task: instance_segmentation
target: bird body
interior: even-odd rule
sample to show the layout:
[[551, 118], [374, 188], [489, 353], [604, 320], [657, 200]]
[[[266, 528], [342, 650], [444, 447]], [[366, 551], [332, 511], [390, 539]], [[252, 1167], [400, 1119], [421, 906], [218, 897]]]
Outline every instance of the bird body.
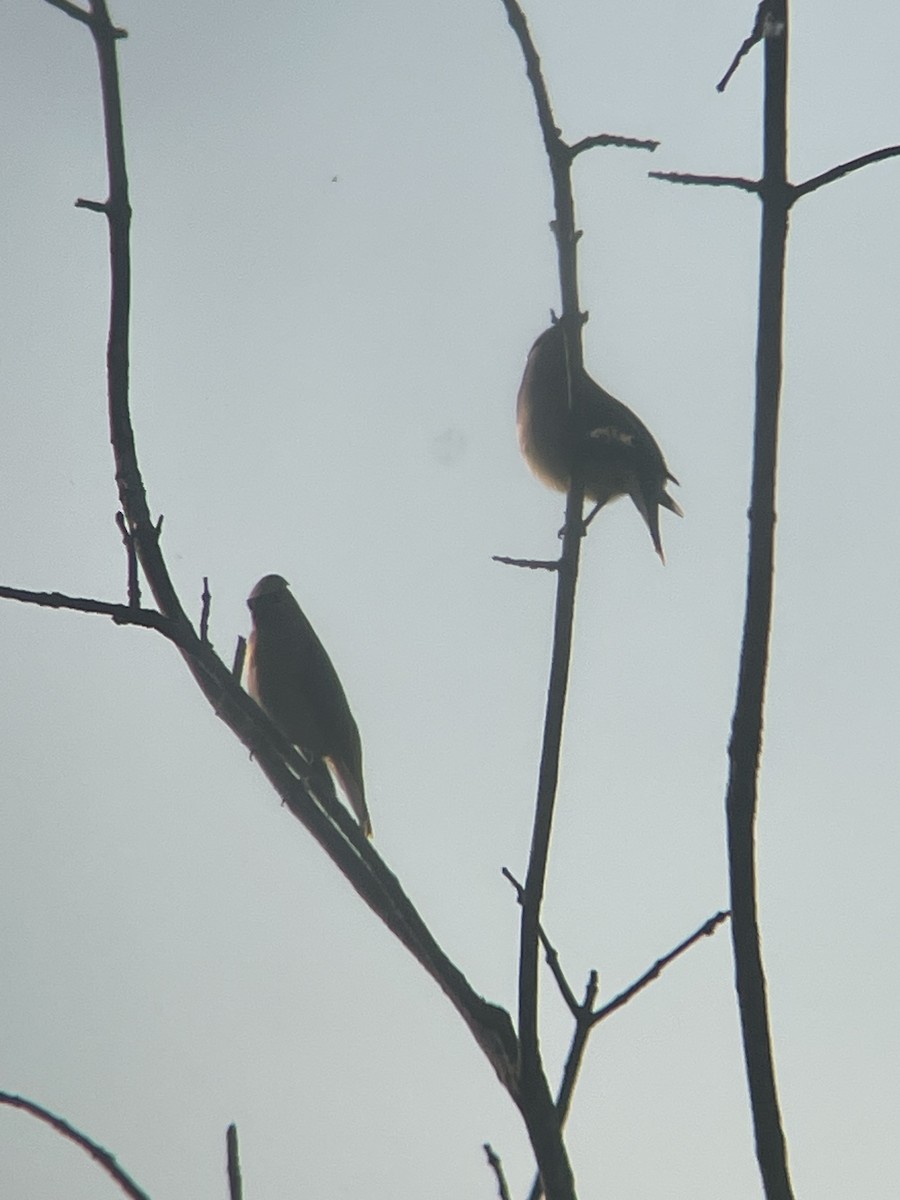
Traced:
[[254, 625], [247, 644], [246, 673], [248, 691], [288, 740], [314, 759], [323, 759], [330, 764], [343, 788], [365, 835], [371, 837], [372, 829], [364, 794], [361, 739], [342, 686], [328, 655], [281, 575], [267, 575], [256, 584], [247, 601]]
[[681, 508], [665, 490], [668, 481], [678, 482], [668, 469], [660, 449], [649, 430], [631, 410], [597, 384], [583, 368], [575, 372], [572, 383], [575, 412], [580, 414], [581, 428], [577, 427], [569, 406], [565, 345], [562, 324], [555, 324], [541, 334], [531, 348], [518, 394], [517, 423], [521, 452], [535, 475], [550, 487], [563, 492], [569, 489], [573, 463], [581, 456], [586, 499], [595, 502], [588, 523], [603, 505], [619, 496], [629, 495], [646, 523], [658, 555], [665, 561], [660, 537], [658, 511], [660, 505], [681, 516]]

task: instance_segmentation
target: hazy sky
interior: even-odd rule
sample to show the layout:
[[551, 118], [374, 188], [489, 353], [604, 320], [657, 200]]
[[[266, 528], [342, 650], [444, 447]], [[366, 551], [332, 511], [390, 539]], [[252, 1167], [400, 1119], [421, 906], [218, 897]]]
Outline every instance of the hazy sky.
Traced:
[[[174, 578], [195, 614], [205, 574], [214, 596], [210, 635], [226, 660], [249, 623], [244, 599], [262, 573], [283, 573], [332, 655], [360, 725], [376, 844], [447, 951], [489, 999], [514, 1006], [518, 911], [500, 868], [525, 871], [550, 647], [553, 579], [496, 565], [491, 555], [552, 556], [564, 501], [536, 484], [517, 455], [513, 403], [528, 347], [558, 303], [548, 172], [518, 47], [498, 0], [229, 4], [120, 1], [112, 14], [131, 34], [119, 47], [134, 210], [133, 411], [142, 468]], [[518, 1115], [447, 1000], [355, 896], [207, 706], [175, 651], [156, 634], [3, 601], [0, 1086], [52, 1108], [109, 1148], [155, 1200], [224, 1197], [224, 1129], [238, 1122], [247, 1197], [494, 1197], [480, 1144], [492, 1142], [519, 1198], [531, 1180], [530, 1153]], [[743, 598], [754, 355], [758, 202], [747, 194], [648, 181], [648, 169], [755, 175], [760, 163], [761, 54], [757, 48], [722, 96], [714, 86], [752, 25], [756, 0], [685, 6], [532, 0], [527, 6], [561, 127], [570, 140], [603, 131], [660, 139], [656, 154], [611, 149], [579, 158], [576, 174], [587, 366], [653, 429], [676, 476], [685, 520], [662, 513], [665, 570], [630, 502], [606, 510], [585, 543], [561, 787], [544, 918], [577, 992], [596, 966], [607, 1000], [727, 902], [722, 801]], [[799, 203], [791, 224], [775, 622], [759, 827], [761, 908], [781, 1094], [798, 1197], [897, 1196], [898, 1051], [898, 532], [896, 499], [900, 162], [877, 165]], [[41, 0], [7, 0], [0, 10], [0, 265], [0, 583], [119, 600], [126, 576], [105, 418], [106, 227], [73, 200], [106, 196], [96, 61], [87, 31]], [[594, 1035], [577, 1094], [568, 1137], [581, 1196], [636, 1200], [749, 1200], [759, 1197], [726, 931], [700, 945]], [[792, 29], [791, 175], [797, 181], [900, 138], [900, 6], [797, 2]], [[86, 1156], [29, 1117], [0, 1109], [0, 1195], [23, 1200], [101, 1200], [121, 1194]], [[555, 1084], [571, 1025], [549, 977], [542, 975], [543, 1043]]]

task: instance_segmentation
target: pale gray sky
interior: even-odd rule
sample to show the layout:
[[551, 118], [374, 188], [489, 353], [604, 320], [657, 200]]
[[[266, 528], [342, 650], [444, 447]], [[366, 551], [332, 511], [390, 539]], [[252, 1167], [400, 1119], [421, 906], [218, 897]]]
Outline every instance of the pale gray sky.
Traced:
[[[517, 455], [512, 414], [526, 351], [558, 303], [548, 175], [519, 50], [497, 0], [385, 3], [143, 4], [116, 3], [134, 215], [133, 406], [142, 467], [176, 581], [196, 612], [204, 574], [214, 594], [211, 636], [226, 659], [249, 622], [244, 598], [262, 573], [283, 573], [330, 651], [361, 727], [376, 844], [448, 951], [489, 999], [514, 1005], [517, 908], [499, 869], [525, 869], [554, 598], [551, 578], [497, 566], [490, 555], [552, 556], [563, 501], [534, 482]], [[155, 1199], [223, 1197], [225, 1125], [238, 1122], [248, 1196], [493, 1197], [480, 1143], [492, 1141], [519, 1197], [530, 1180], [530, 1153], [517, 1115], [449, 1004], [339, 877], [203, 701], [174, 650], [155, 634], [3, 602], [0, 1086], [51, 1107], [109, 1148]], [[684, 6], [532, 0], [527, 7], [561, 125], [570, 141], [601, 130], [662, 140], [657, 154], [609, 150], [580, 158], [576, 173], [588, 368], [647, 421], [679, 480], [684, 522], [664, 513], [665, 570], [630, 503], [603, 512], [585, 546], [561, 793], [544, 918], [577, 991], [594, 965], [608, 999], [727, 901], [722, 801], [743, 598], [759, 205], [744, 193], [673, 187], [646, 179], [650, 169], [754, 175], [760, 162], [761, 57], [757, 49], [722, 97], [714, 87], [753, 22], [754, 2]], [[777, 600], [760, 819], [761, 904], [783, 1108], [798, 1196], [893, 1198], [898, 1174], [898, 692], [896, 488], [900, 163], [877, 165], [805, 200], [794, 209], [790, 243]], [[1, 9], [0, 382], [1, 583], [119, 600], [126, 579], [105, 417], [106, 228], [73, 200], [106, 195], [96, 63], [87, 31], [39, 0], [8, 0]], [[569, 1141], [581, 1195], [632, 1200], [753, 1200], [758, 1194], [726, 932], [701, 945], [594, 1036], [575, 1102]], [[793, 22], [791, 164], [796, 181], [900, 138], [900, 8], [882, 3], [797, 2]], [[120, 1194], [84, 1155], [24, 1115], [0, 1110], [0, 1194], [23, 1200], [100, 1200]], [[545, 977], [543, 1041], [554, 1080], [571, 1026], [550, 979]]]

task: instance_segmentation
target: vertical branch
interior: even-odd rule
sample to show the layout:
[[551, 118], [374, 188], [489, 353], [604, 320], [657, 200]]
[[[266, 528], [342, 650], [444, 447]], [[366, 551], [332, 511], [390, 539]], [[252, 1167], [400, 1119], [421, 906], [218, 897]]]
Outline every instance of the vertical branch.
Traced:
[[[108, 220], [111, 276], [110, 317], [107, 353], [107, 370], [110, 435], [115, 460], [116, 480], [122, 507], [142, 565], [161, 611], [174, 619], [187, 622], [159, 548], [159, 530], [151, 520], [144, 485], [139, 468], [129, 405], [129, 335], [131, 272], [130, 255], [130, 228], [131, 216], [116, 46], [116, 42], [125, 35], [112, 24], [106, 0], [90, 0], [90, 18], [86, 21], [95, 42], [100, 74], [108, 176], [108, 200], [101, 206]], [[84, 207], [99, 207], [89, 202]]]
[[239, 1157], [238, 1138], [236, 1125], [232, 1123], [228, 1126], [226, 1138], [227, 1166], [227, 1174], [229, 1185], [229, 1200], [242, 1200], [243, 1194], [242, 1180]]
[[776, 1086], [756, 900], [755, 826], [758, 795], [758, 775], [772, 610], [778, 417], [782, 364], [784, 277], [790, 191], [787, 181], [787, 60], [788, 47], [787, 0], [768, 0], [764, 23], [765, 69], [764, 133], [764, 173], [760, 191], [762, 202], [756, 399], [747, 591], [739, 680], [729, 748], [730, 767], [726, 803], [733, 940], [737, 993], [758, 1160], [768, 1200], [791, 1200], [792, 1194]]
[[[521, 911], [518, 993], [518, 1018], [521, 1061], [521, 1107], [547, 1196], [552, 1200], [575, 1196], [574, 1180], [562, 1137], [561, 1123], [547, 1083], [540, 1053], [538, 1019], [538, 982], [540, 917], [558, 781], [563, 723], [570, 665], [575, 599], [583, 524], [584, 485], [580, 465], [575, 462], [567, 499], [564, 540], [558, 573], [552, 657], [549, 678], [533, 832]], [[502, 0], [511, 26], [520, 43], [532, 89], [552, 177], [555, 210], [554, 231], [557, 239], [570, 403], [574, 395], [571, 382], [582, 366], [577, 280], [576, 232], [571, 177], [572, 150], [562, 139], [554, 118], [539, 59], [524, 15], [516, 0]]]

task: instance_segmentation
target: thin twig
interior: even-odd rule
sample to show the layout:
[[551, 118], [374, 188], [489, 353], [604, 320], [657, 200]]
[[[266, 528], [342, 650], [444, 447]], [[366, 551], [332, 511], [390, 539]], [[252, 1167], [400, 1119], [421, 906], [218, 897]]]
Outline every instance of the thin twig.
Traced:
[[126, 550], [127, 562], [127, 590], [129, 606], [135, 609], [139, 609], [141, 604], [138, 563], [134, 537], [128, 527], [124, 512], [118, 511], [116, 515], [116, 523], [121, 535]]
[[227, 1168], [229, 1187], [229, 1200], [242, 1200], [243, 1195], [238, 1143], [237, 1126], [233, 1123], [228, 1126], [226, 1138]]
[[711, 175], [703, 175], [675, 172], [650, 171], [648, 177], [664, 181], [685, 185], [695, 185], [717, 187], [731, 187], [753, 193], [758, 193], [760, 189], [759, 181], [738, 177]]
[[[520, 954], [518, 984], [518, 1021], [522, 1090], [527, 1102], [520, 1105], [547, 1194], [554, 1200], [567, 1200], [575, 1195], [574, 1179], [541, 1059], [538, 1031], [538, 974], [540, 917], [559, 774], [562, 733], [570, 665], [576, 589], [583, 527], [584, 482], [582, 462], [576, 460], [572, 469], [566, 507], [565, 531], [557, 582], [553, 642], [533, 827], [520, 926]], [[510, 24], [519, 41], [534, 97], [553, 184], [554, 208], [553, 230], [556, 238], [567, 363], [567, 384], [573, 423], [578, 426], [582, 398], [570, 385], [583, 365], [577, 278], [577, 234], [571, 178], [572, 156], [555, 123], [539, 59], [524, 14], [516, 0], [502, 0]]]
[[[695, 932], [659, 960], [633, 984], [606, 1005], [595, 1011], [593, 1009], [598, 990], [598, 974], [592, 971], [587, 984], [584, 1001], [578, 1007], [575, 1027], [565, 1063], [556, 1103], [561, 1125], [565, 1124], [590, 1034], [597, 1024], [626, 1003], [646, 987], [661, 974], [662, 970], [703, 937], [712, 935], [721, 923], [730, 915], [726, 912], [719, 912], [709, 919]], [[539, 1174], [534, 1180], [527, 1200], [540, 1200], [544, 1193]]]
[[494, 1172], [497, 1182], [499, 1200], [510, 1200], [510, 1194], [500, 1158], [496, 1154], [489, 1143], [484, 1143], [483, 1148], [487, 1158], [488, 1163]]
[[232, 670], [232, 676], [239, 685], [242, 678], [246, 654], [247, 642], [243, 636], [238, 636], [236, 644]]
[[661, 145], [658, 140], [632, 138], [621, 135], [601, 134], [584, 138], [575, 143], [568, 149], [572, 159], [584, 152], [597, 147], [611, 147], [641, 149], [653, 152]]
[[753, 28], [750, 34], [742, 44], [725, 74], [716, 86], [716, 91], [723, 92], [737, 69], [741, 61], [749, 52], [764, 36], [765, 23], [767, 8], [767, 0], [761, 0], [758, 7]]
[[492, 561], [521, 568], [536, 570], [543, 570], [553, 572], [558, 571], [560, 567], [560, 560], [541, 560], [519, 559], [506, 556], [494, 555]]
[[661, 975], [662, 971], [676, 959], [702, 938], [711, 936], [715, 931], [731, 914], [727, 911], [720, 911], [710, 918], [696, 931], [668, 953], [659, 959], [637, 980], [613, 999], [592, 1014], [590, 1024], [594, 1026], [619, 1009]]
[[[574, 1180], [557, 1112], [549, 1090], [541, 1056], [538, 1033], [538, 983], [540, 913], [546, 879], [552, 826], [559, 778], [562, 734], [571, 658], [576, 590], [583, 533], [584, 467], [582, 456], [576, 456], [570, 473], [561, 558], [558, 566], [552, 649], [532, 836], [522, 905], [518, 983], [518, 1020], [522, 1089], [529, 1103], [520, 1105], [546, 1192], [552, 1200], [567, 1200], [575, 1195]], [[577, 231], [571, 175], [573, 156], [556, 126], [540, 63], [525, 17], [516, 0], [502, 0], [511, 26], [520, 43], [533, 93], [553, 185], [554, 215], [552, 226], [557, 245], [569, 407], [574, 428], [579, 427], [584, 399], [581, 390], [571, 386], [583, 368], [578, 280]]]
[[[585, 996], [576, 1017], [572, 1040], [566, 1061], [556, 1103], [556, 1108], [561, 1128], [565, 1126], [575, 1085], [591, 1028], [590, 1019], [599, 986], [597, 971], [591, 971], [585, 991]], [[529, 1194], [528, 1200], [541, 1200], [544, 1194], [543, 1182], [540, 1173], [536, 1173]]]
[[50, 5], [59, 9], [71, 17], [85, 24], [90, 25], [92, 17], [90, 13], [67, 0], [46, 0]]
[[109, 204], [105, 201], [96, 201], [84, 198], [78, 198], [75, 202], [75, 207], [95, 212], [104, 215], [108, 215], [109, 211]]
[[95, 1160], [132, 1200], [149, 1200], [149, 1196], [135, 1182], [118, 1164], [112, 1154], [63, 1119], [41, 1106], [22, 1097], [4, 1092], [0, 1092], [0, 1103], [29, 1113], [50, 1126], [84, 1150]]
[[[557, 950], [551, 943], [542, 924], [539, 923], [538, 931], [540, 940], [545, 952], [546, 961], [556, 981], [564, 1000], [574, 1017], [578, 1017], [582, 1008], [575, 996], [561, 967]], [[501, 872], [513, 887], [516, 893], [518, 902], [521, 906], [524, 901], [525, 890], [512, 873], [504, 866]]]
[[179, 645], [179, 631], [174, 622], [156, 610], [141, 608], [87, 598], [69, 596], [58, 592], [44, 593], [0, 585], [0, 597], [43, 607], [76, 611], [110, 617], [116, 624], [139, 626], [156, 630]]
[[210, 610], [212, 597], [209, 590], [208, 577], [203, 576], [203, 590], [201, 596], [201, 615], [199, 628], [200, 638], [201, 642], [208, 644], [209, 640], [208, 633]]
[[900, 155], [900, 146], [893, 145], [869, 153], [834, 167], [823, 173], [793, 187], [793, 196], [795, 200], [870, 164]]

